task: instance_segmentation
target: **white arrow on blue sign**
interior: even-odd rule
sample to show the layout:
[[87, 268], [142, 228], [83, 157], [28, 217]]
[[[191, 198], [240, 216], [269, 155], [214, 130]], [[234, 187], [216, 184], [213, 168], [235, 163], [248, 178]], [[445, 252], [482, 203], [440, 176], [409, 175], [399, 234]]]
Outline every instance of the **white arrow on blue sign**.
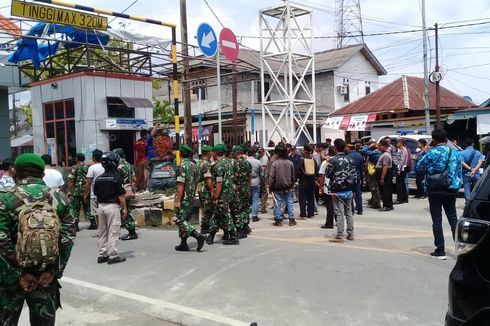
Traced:
[[218, 47], [218, 41], [216, 35], [214, 31], [210, 25], [206, 23], [203, 23], [199, 25], [197, 32], [197, 38], [199, 47], [205, 56], [210, 57], [215, 57]]

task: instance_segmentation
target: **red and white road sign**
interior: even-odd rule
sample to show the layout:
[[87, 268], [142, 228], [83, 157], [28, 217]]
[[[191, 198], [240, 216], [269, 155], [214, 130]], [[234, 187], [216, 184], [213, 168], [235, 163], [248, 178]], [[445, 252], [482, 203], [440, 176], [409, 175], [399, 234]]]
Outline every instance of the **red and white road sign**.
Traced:
[[233, 62], [235, 62], [238, 56], [239, 50], [239, 46], [235, 35], [231, 30], [227, 28], [223, 28], [220, 33], [220, 46], [223, 53], [226, 58]]

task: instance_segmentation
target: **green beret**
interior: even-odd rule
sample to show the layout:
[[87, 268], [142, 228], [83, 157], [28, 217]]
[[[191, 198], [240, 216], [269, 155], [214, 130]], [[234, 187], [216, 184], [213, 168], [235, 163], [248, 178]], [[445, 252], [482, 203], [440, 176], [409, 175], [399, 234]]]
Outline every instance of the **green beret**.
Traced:
[[116, 154], [120, 157], [124, 158], [124, 152], [122, 148], [115, 148], [117, 149], [113, 149], [112, 152]]
[[244, 151], [244, 149], [240, 146], [233, 146], [232, 152], [235, 153], [243, 153]]
[[218, 144], [214, 146], [213, 151], [224, 153], [228, 150], [227, 149], [226, 145], [222, 144]]
[[43, 171], [44, 171], [45, 168], [45, 164], [41, 157], [33, 153], [26, 153], [17, 157], [14, 164], [16, 166], [22, 167], [23, 166], [28, 166], [37, 168]]
[[180, 151], [194, 152], [193, 151], [193, 150], [190, 146], [186, 145], [180, 145], [180, 148], [179, 146]]
[[202, 145], [201, 151], [204, 152], [209, 152], [213, 151], [213, 147], [208, 145], [204, 145], [203, 147]]
[[83, 160], [84, 162], [86, 158], [84, 154], [82, 153], [77, 153], [76, 155], [76, 159], [83, 162]]

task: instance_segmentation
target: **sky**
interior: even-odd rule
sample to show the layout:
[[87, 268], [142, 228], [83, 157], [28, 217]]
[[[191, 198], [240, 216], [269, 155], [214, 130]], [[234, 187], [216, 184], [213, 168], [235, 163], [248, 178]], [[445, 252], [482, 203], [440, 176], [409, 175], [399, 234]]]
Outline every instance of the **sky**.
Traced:
[[[443, 78], [441, 85], [462, 96], [469, 96], [478, 105], [490, 97], [490, 1], [486, 0], [461, 1], [457, 0], [426, 0], [426, 20], [428, 28], [437, 23], [444, 28], [440, 32], [440, 62]], [[198, 25], [203, 22], [209, 23], [218, 32], [221, 28], [221, 23], [235, 32], [242, 44], [255, 49], [259, 50], [259, 40], [245, 36], [259, 37], [259, 10], [283, 3], [277, 0], [206, 0], [220, 21], [214, 15], [204, 0], [187, 0], [189, 43], [196, 44], [195, 35]], [[422, 43], [422, 32], [377, 36], [365, 36], [364, 41], [388, 72], [386, 76], [380, 76], [380, 87], [398, 78], [402, 75], [423, 76]], [[364, 35], [386, 32], [417, 30], [421, 28], [422, 24], [420, 0], [360, 0]], [[100, 0], [64, 0], [70, 2], [120, 12], [133, 4], [126, 12], [127, 14], [147, 17], [179, 24], [179, 0]], [[318, 51], [334, 48], [335, 15], [335, 0], [298, 0], [304, 6], [312, 8], [314, 35], [318, 37], [331, 37], [315, 39], [314, 49]], [[157, 36], [163, 38], [170, 38], [170, 32], [168, 28], [134, 22], [131, 22], [128, 28], [139, 33]], [[430, 71], [434, 70], [435, 63], [434, 32], [429, 30]], [[0, 14], [10, 17], [10, 0], [0, 0]], [[456, 25], [482, 23], [481, 25], [456, 28], [448, 28]], [[116, 25], [116, 20], [110, 25]]]

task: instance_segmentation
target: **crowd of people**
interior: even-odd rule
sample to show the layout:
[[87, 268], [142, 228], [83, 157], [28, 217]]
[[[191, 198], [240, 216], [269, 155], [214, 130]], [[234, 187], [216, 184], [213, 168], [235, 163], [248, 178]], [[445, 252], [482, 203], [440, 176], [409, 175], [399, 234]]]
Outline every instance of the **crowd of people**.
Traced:
[[[188, 238], [193, 237], [197, 243], [197, 253], [206, 245], [214, 245], [217, 232], [223, 230], [222, 245], [237, 245], [253, 231], [249, 224], [260, 221], [260, 215], [268, 212], [270, 197], [273, 202], [273, 226], [281, 228], [285, 215], [291, 228], [298, 224], [296, 219], [312, 218], [323, 204], [326, 208], [326, 218], [322, 228], [336, 230], [330, 242], [355, 241], [354, 214], [363, 215], [363, 187], [370, 191], [369, 207], [384, 212], [392, 211], [397, 204], [405, 204], [409, 202], [407, 176], [411, 170], [415, 170], [417, 191], [413, 198], [428, 198], [435, 248], [430, 256], [439, 259], [446, 259], [442, 215], [444, 209], [454, 237], [457, 220], [456, 195], [463, 185], [466, 200], [479, 177], [484, 158], [469, 139], [465, 140], [465, 151], [449, 146], [446, 132], [442, 128], [432, 131], [432, 142], [420, 138], [417, 153], [410, 153], [403, 138], [398, 138], [394, 147], [390, 138], [369, 141], [365, 146], [359, 141], [349, 144], [342, 139], [328, 140], [322, 144], [304, 146], [301, 152], [287, 142], [280, 142], [268, 151], [256, 144], [245, 144], [229, 147], [223, 144], [201, 147], [202, 155], [197, 159], [193, 147], [182, 145], [179, 149], [182, 160], [176, 167], [175, 217], [180, 243], [175, 247], [175, 251], [189, 251]], [[50, 155], [22, 154], [14, 161], [5, 159], [0, 166], [3, 172], [0, 183], [0, 318], [8, 324], [16, 325], [25, 300], [28, 304], [32, 325], [52, 325], [59, 305], [59, 280], [68, 261], [79, 226], [80, 209], [83, 209], [90, 223], [89, 229], [98, 229], [98, 250], [97, 263], [118, 264], [126, 260], [118, 255], [118, 240], [137, 240], [135, 221], [128, 209], [128, 201], [136, 191], [144, 190], [148, 184], [149, 158], [166, 156], [173, 160], [172, 149], [163, 151], [153, 143], [160, 141], [158, 131], [143, 132], [135, 147], [137, 159], [134, 168], [126, 161], [122, 148], [107, 152], [93, 150], [91, 166], [85, 163], [85, 154], [78, 153], [66, 179], [53, 165]], [[201, 207], [200, 225], [196, 227], [191, 221], [194, 200], [197, 194]], [[299, 217], [294, 210], [294, 201], [299, 201]], [[128, 235], [120, 236], [121, 225], [128, 230]]]

